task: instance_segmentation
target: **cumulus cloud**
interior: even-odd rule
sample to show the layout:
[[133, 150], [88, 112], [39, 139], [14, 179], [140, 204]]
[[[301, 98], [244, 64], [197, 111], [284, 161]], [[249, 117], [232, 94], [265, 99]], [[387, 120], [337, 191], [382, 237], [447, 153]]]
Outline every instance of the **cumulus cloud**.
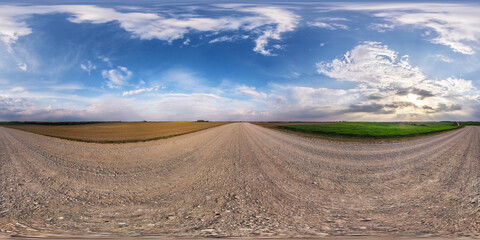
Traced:
[[331, 10], [339, 9], [346, 10], [369, 11], [375, 12], [374, 16], [383, 18], [395, 26], [412, 26], [421, 29], [426, 29], [437, 33], [428, 40], [433, 43], [440, 44], [448, 46], [456, 52], [464, 54], [474, 54], [480, 43], [480, 14], [480, 5], [463, 3], [457, 4], [405, 3], [396, 3], [394, 4], [347, 4], [331, 8]]
[[25, 99], [17, 98], [6, 97], [0, 96], [0, 109], [3, 113], [12, 112], [16, 112], [23, 111], [21, 110], [32, 106], [32, 104]]
[[60, 106], [41, 107], [39, 103], [25, 98], [10, 98], [0, 97], [0, 121], [58, 121], [89, 120], [110, 121], [115, 120], [132, 121], [147, 120], [180, 121], [191, 121], [199, 119], [216, 120], [237, 120], [241, 119], [250, 120], [258, 119], [259, 111], [255, 110], [255, 105], [250, 102], [236, 100], [209, 93], [167, 93], [165, 94], [158, 94], [155, 98], [147, 99], [119, 98], [111, 96], [101, 97], [91, 104], [82, 108], [72, 108]]
[[390, 114], [392, 119], [397, 118], [414, 118], [420, 116], [438, 117], [441, 113], [452, 112], [465, 116], [472, 113], [472, 109], [464, 109], [473, 106], [478, 106], [480, 92], [473, 85], [471, 81], [452, 77], [442, 80], [431, 79], [424, 75], [418, 67], [411, 66], [408, 60], [408, 56], [399, 56], [397, 52], [378, 42], [365, 42], [348, 51], [342, 58], [327, 62], [316, 63], [318, 72], [340, 81], [349, 81], [358, 83], [356, 90], [359, 95], [358, 99], [343, 110], [344, 113], [369, 113], [386, 115]]
[[270, 40], [280, 40], [283, 33], [294, 30], [300, 18], [291, 12], [280, 7], [262, 6], [244, 6], [224, 5], [223, 8], [243, 12], [244, 16], [224, 16], [216, 18], [203, 17], [196, 15], [185, 16], [181, 15], [176, 16], [147, 12], [132, 11], [128, 12], [117, 11], [116, 9], [89, 5], [66, 5], [32, 6], [25, 7], [21, 6], [2, 5], [0, 9], [0, 40], [7, 44], [11, 44], [17, 41], [19, 37], [29, 35], [32, 31], [25, 21], [30, 16], [34, 14], [67, 13], [71, 15], [68, 20], [75, 23], [93, 23], [98, 24], [110, 22], [116, 22], [124, 29], [136, 37], [147, 40], [156, 39], [172, 42], [174, 40], [183, 38], [188, 32], [211, 32], [244, 30], [258, 35], [255, 40], [255, 46], [254, 51], [264, 55], [272, 55], [267, 46]]
[[18, 97], [0, 96], [0, 121], [55, 121], [64, 120], [68, 121], [73, 120], [82, 120], [78, 117], [82, 114], [81, 113], [67, 109], [57, 109], [50, 106], [44, 107], [40, 107], [39, 104], [26, 97]]
[[420, 81], [425, 79], [419, 68], [411, 66], [408, 62], [408, 55], [399, 57], [397, 52], [389, 49], [386, 45], [382, 45], [378, 42], [367, 42], [357, 46], [353, 49], [345, 54], [342, 59], [335, 59], [330, 62], [323, 62], [317, 63], [317, 68], [318, 72], [341, 81], [350, 81], [363, 83], [373, 87], [398, 87], [405, 88], [412, 87]]
[[128, 83], [128, 79], [132, 76], [132, 72], [127, 69], [127, 68], [122, 66], [118, 66], [118, 67], [113, 69], [107, 70], [103, 70], [102, 73], [102, 77], [108, 81], [106, 83], [109, 88], [118, 88], [127, 84]]

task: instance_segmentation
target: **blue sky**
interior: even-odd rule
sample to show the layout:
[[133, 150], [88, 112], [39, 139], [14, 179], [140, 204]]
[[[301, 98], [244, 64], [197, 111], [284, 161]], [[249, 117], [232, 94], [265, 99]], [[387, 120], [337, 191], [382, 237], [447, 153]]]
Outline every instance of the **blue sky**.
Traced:
[[321, 121], [338, 120], [379, 121], [462, 120], [480, 120], [480, 4], [469, 2], [369, 2], [254, 2], [165, 2], [159, 4], [152, 1], [114, 2], [77, 1], [73, 2], [39, 1], [21, 2], [1, 2], [0, 11], [0, 121], [25, 120], [48, 121], [105, 120], [137, 121], [142, 120], [241, 120], [260, 121], [283, 120]]

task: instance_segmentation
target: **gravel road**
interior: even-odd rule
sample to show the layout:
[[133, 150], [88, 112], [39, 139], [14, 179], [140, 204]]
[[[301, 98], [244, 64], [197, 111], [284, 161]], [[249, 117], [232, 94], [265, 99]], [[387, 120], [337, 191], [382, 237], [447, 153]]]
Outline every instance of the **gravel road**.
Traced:
[[480, 127], [468, 127], [431, 136], [405, 141], [385, 143], [365, 143], [339, 142], [308, 138], [265, 128], [246, 123], [234, 123], [174, 138], [141, 143], [119, 144], [98, 144], [73, 142], [0, 127], [0, 230], [12, 234], [45, 236], [49, 234], [94, 234], [124, 236], [148, 235], [193, 236], [292, 236], [429, 234], [452, 235], [480, 235]]

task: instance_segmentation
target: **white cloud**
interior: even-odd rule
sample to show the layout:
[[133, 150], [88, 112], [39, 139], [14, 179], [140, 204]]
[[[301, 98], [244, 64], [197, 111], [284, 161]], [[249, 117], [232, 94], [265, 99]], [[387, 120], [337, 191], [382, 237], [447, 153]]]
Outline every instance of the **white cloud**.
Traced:
[[299, 21], [299, 17], [291, 12], [280, 8], [274, 7], [248, 7], [250, 8], [239, 9], [242, 11], [252, 13], [256, 13], [263, 17], [258, 20], [262, 21], [254, 24], [256, 25], [261, 23], [275, 26], [268, 26], [259, 37], [255, 41], [256, 45], [253, 50], [263, 55], [272, 55], [271, 50], [266, 49], [267, 44], [269, 43], [270, 39], [279, 40], [281, 39], [281, 34], [286, 32], [293, 31], [296, 27]]
[[106, 64], [110, 67], [113, 67], [113, 64], [111, 60], [109, 59], [111, 58], [105, 57], [100, 57], [100, 59], [106, 63], [108, 63]]
[[122, 94], [122, 96], [127, 96], [139, 94], [145, 92], [157, 91], [160, 88], [158, 87], [154, 87], [150, 88], [144, 88], [128, 91], [124, 91]]
[[15, 87], [9, 90], [12, 92], [21, 92], [25, 91], [25, 88], [21, 87]]
[[398, 53], [389, 49], [386, 45], [382, 45], [378, 42], [367, 42], [358, 46], [346, 53], [342, 59], [335, 59], [331, 62], [325, 62], [317, 63], [317, 68], [318, 72], [341, 81], [350, 81], [363, 83], [375, 87], [380, 87], [384, 88], [393, 86], [398, 87], [410, 87], [425, 79], [425, 77], [417, 67], [411, 66], [408, 62], [408, 56], [398, 57]]
[[322, 21], [350, 21], [350, 20], [346, 18], [336, 17], [320, 17], [322, 18], [318, 18], [315, 20]]
[[340, 89], [318, 88], [290, 85], [284, 86], [276, 84], [273, 84], [273, 89], [270, 97], [277, 100], [272, 107], [282, 109], [287, 106], [303, 108], [318, 107], [327, 107], [333, 110], [340, 106], [347, 104], [357, 97], [354, 91]]
[[331, 17], [320, 17], [322, 18], [318, 18], [313, 21], [307, 23], [308, 26], [323, 28], [325, 28], [331, 30], [336, 30], [340, 29], [347, 30], [350, 28], [346, 25], [341, 23], [337, 23], [337, 21], [349, 21], [349, 20], [345, 18]]
[[250, 102], [236, 100], [214, 94], [206, 93], [192, 93], [188, 94], [182, 93], [161, 94], [157, 99], [143, 102], [141, 106], [147, 106], [143, 112], [154, 119], [171, 120], [195, 120], [199, 119], [214, 120], [227, 120], [250, 119], [254, 119], [256, 114], [255, 105]]
[[[480, 19], [480, 5], [463, 3], [459, 4], [415, 3], [396, 3], [392, 4], [342, 4], [336, 7], [329, 8], [332, 10], [343, 10], [374, 11], [376, 17], [381, 17], [389, 21], [396, 26], [413, 26], [422, 29], [426, 29], [434, 31], [437, 34], [428, 40], [433, 43], [445, 45], [462, 54], [474, 54], [476, 49], [480, 44]], [[433, 34], [425, 34], [429, 36]]]
[[149, 12], [121, 12], [114, 9], [89, 5], [67, 5], [33, 6], [24, 7], [20, 6], [2, 5], [0, 9], [0, 39], [7, 44], [13, 44], [19, 37], [29, 35], [32, 31], [24, 20], [34, 14], [63, 13], [71, 14], [68, 20], [75, 23], [93, 23], [97, 24], [111, 22], [116, 22], [124, 29], [140, 39], [158, 39], [170, 42], [174, 40], [183, 38], [185, 34], [195, 31], [200, 32], [212, 32], [244, 30], [259, 34], [255, 41], [254, 51], [264, 55], [271, 55], [271, 50], [265, 49], [271, 39], [280, 40], [281, 34], [293, 30], [298, 23], [299, 17], [291, 12], [278, 7], [260, 6], [246, 6], [240, 7], [232, 5], [224, 5], [228, 9], [242, 12], [247, 15], [237, 17], [229, 16], [214, 18], [202, 17], [194, 15], [173, 17]]
[[274, 49], [284, 49], [284, 46], [277, 44], [276, 44], [272, 46]]
[[27, 35], [32, 32], [25, 22], [22, 21], [24, 17], [17, 11], [17, 7], [13, 7], [13, 9], [9, 7], [2, 7], [0, 10], [0, 40], [6, 44], [9, 45], [17, 41], [19, 37]]
[[224, 36], [213, 39], [209, 41], [210, 45], [212, 43], [227, 42], [231, 42], [236, 41], [242, 39], [246, 39], [250, 37], [247, 35], [234, 35], [232, 36]]
[[438, 54], [434, 56], [441, 61], [448, 63], [450, 63], [454, 61], [450, 58], [446, 56], [441, 54]]
[[91, 63], [91, 61], [87, 61], [86, 64], [82, 63], [83, 64], [80, 64], [81, 69], [82, 69], [87, 72], [88, 72], [89, 77], [91, 75], [91, 71], [97, 68], [96, 67], [96, 66]]
[[245, 95], [256, 98], [266, 98], [267, 96], [267, 94], [266, 93], [257, 91], [255, 87], [251, 87], [244, 85], [242, 85], [235, 88], [235, 92], [239, 93], [240, 94]]
[[190, 41], [191, 43], [190, 39], [187, 38], [183, 43], [183, 45], [189, 45]]
[[18, 67], [23, 71], [27, 71], [27, 67], [26, 63], [18, 63]]
[[432, 80], [422, 73], [418, 67], [411, 66], [407, 56], [398, 57], [398, 53], [377, 42], [365, 42], [345, 54], [343, 58], [334, 60], [330, 62], [321, 62], [317, 64], [318, 72], [340, 81], [350, 81], [358, 84], [355, 90], [359, 98], [348, 106], [344, 106], [344, 115], [367, 118], [380, 113], [384, 118], [397, 119], [413, 119], [421, 117], [429, 117], [436, 118], [451, 113], [458, 115], [449, 117], [471, 116], [474, 111], [471, 106], [478, 106], [480, 93], [473, 85], [471, 81], [457, 78], [448, 78], [444, 80]]
[[309, 22], [308, 25], [311, 26], [315, 27], [324, 28], [331, 30], [343, 29], [345, 30], [349, 29], [349, 27], [343, 24], [335, 23], [329, 23], [317, 21], [315, 22]]
[[119, 67], [113, 69], [107, 70], [103, 70], [102, 73], [103, 78], [104, 78], [108, 80], [106, 83], [109, 88], [117, 88], [121, 86], [126, 85], [129, 78], [132, 76], [132, 72], [127, 69], [126, 67], [118, 66]]
[[395, 26], [393, 24], [379, 23], [373, 23], [369, 25], [369, 28], [376, 31], [380, 32], [384, 32], [393, 30]]

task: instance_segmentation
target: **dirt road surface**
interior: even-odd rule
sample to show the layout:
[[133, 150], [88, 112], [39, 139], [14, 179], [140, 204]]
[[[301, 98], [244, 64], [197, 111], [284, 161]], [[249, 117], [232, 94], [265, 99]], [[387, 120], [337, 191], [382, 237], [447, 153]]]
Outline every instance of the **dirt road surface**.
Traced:
[[0, 228], [4, 233], [28, 236], [49, 236], [53, 234], [85, 234], [93, 236], [135, 236], [146, 235], [179, 236], [219, 236], [288, 237], [346, 235], [379, 235], [383, 236], [427, 234], [449, 236], [474, 236], [480, 234], [480, 127], [467, 127], [428, 137], [392, 143], [349, 143], [306, 138], [245, 123], [234, 123], [179, 137], [142, 143], [116, 144], [96, 144], [75, 142], [42, 136], [7, 128], [0, 128]]

